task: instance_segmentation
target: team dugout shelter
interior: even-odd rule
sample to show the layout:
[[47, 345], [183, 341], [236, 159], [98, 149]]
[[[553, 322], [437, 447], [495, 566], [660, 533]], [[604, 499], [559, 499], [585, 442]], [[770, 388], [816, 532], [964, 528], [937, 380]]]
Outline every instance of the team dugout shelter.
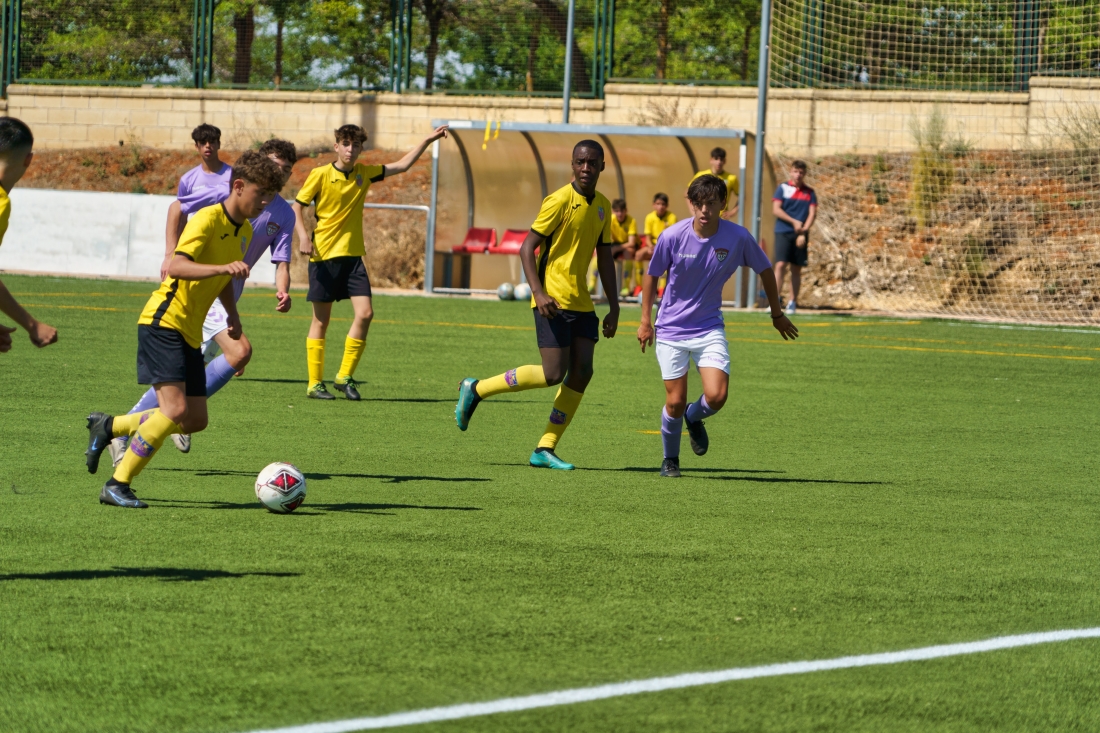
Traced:
[[[446, 293], [494, 292], [501, 283], [517, 284], [525, 280], [517, 253], [546, 195], [572, 182], [571, 156], [574, 145], [585, 138], [599, 141], [605, 150], [605, 168], [596, 187], [610, 200], [624, 198], [642, 236], [645, 217], [657, 192], [668, 194], [671, 211], [681, 220], [690, 216], [685, 195], [694, 173], [709, 168], [710, 151], [719, 146], [727, 151], [725, 170], [736, 174], [740, 182], [738, 223], [750, 228], [753, 161], [756, 150], [754, 135], [743, 130], [452, 120], [433, 120], [433, 126], [450, 125], [450, 135], [434, 147], [425, 270], [425, 290]], [[777, 186], [773, 167], [765, 157], [760, 234], [760, 244], [771, 257], [774, 226], [771, 198]], [[755, 294], [750, 271], [740, 272], [725, 286], [724, 300], [737, 307], [751, 305]]]

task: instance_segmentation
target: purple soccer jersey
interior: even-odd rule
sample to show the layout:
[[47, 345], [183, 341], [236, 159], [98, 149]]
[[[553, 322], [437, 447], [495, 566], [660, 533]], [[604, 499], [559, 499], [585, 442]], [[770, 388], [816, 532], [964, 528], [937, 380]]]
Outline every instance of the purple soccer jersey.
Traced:
[[[289, 203], [278, 194], [259, 216], [250, 221], [254, 232], [250, 245], [243, 258], [244, 262], [251, 268], [257, 263], [266, 251], [270, 250], [270, 258], [273, 263], [290, 262], [292, 237], [295, 220], [295, 215]], [[245, 280], [233, 279], [235, 298], [239, 300], [244, 288]]]
[[771, 267], [771, 263], [746, 228], [726, 220], [719, 220], [718, 231], [707, 240], [699, 239], [692, 226], [694, 219], [687, 219], [668, 228], [659, 237], [648, 270], [649, 275], [659, 277], [668, 271], [668, 280], [655, 325], [657, 338], [667, 341], [690, 339], [724, 327], [721, 305], [723, 287], [739, 266], [749, 266], [757, 275]]
[[177, 197], [180, 202], [182, 214], [187, 217], [201, 209], [221, 202], [228, 196], [230, 179], [232, 172], [231, 166], [223, 163], [221, 171], [216, 174], [205, 173], [200, 165], [186, 172], [179, 181]]

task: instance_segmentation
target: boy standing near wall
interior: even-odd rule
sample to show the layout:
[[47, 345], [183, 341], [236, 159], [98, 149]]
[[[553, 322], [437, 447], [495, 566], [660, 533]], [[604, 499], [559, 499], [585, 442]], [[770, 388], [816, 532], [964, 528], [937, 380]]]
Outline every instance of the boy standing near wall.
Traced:
[[786, 313], [793, 314], [796, 310], [801, 282], [801, 271], [808, 263], [808, 235], [816, 218], [817, 208], [816, 192], [804, 183], [808, 164], [796, 159], [791, 165], [788, 181], [779, 185], [773, 199], [773, 213], [776, 219], [775, 228], [775, 274], [778, 288], [781, 296], [785, 272], [789, 266], [791, 277], [791, 298], [786, 307]]
[[[300, 253], [310, 256], [308, 301], [313, 305], [313, 316], [306, 343], [309, 382], [306, 395], [314, 399], [331, 400], [336, 398], [326, 390], [324, 382], [325, 341], [333, 302], [351, 298], [354, 314], [353, 321], [346, 338], [343, 358], [333, 386], [349, 400], [357, 401], [361, 399], [354, 373], [365, 349], [365, 341], [373, 315], [369, 277], [364, 264], [363, 202], [371, 183], [407, 171], [431, 143], [447, 135], [447, 126], [440, 126], [398, 162], [384, 165], [367, 165], [356, 162], [368, 135], [360, 126], [348, 124], [335, 130], [335, 150], [337, 158], [332, 164], [313, 169], [293, 203]], [[317, 222], [312, 237], [306, 229], [302, 213], [309, 205], [314, 205]]]
[[[27, 125], [20, 120], [10, 117], [0, 117], [0, 244], [8, 228], [11, 212], [9, 193], [24, 174], [33, 160], [33, 135]], [[42, 348], [57, 341], [57, 330], [34, 319], [17, 301], [0, 281], [0, 311], [26, 330], [33, 345]], [[0, 324], [0, 354], [11, 349], [11, 335], [16, 329]]]

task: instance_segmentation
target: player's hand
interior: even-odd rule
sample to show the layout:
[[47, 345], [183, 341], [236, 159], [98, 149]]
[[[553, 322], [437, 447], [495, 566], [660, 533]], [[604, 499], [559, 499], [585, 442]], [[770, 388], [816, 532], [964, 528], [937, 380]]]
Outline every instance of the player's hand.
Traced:
[[802, 233], [803, 229], [804, 222], [799, 220], [793, 220], [793, 226], [796, 233]]
[[616, 335], [619, 316], [619, 309], [614, 309], [605, 316], [603, 321], [602, 332], [605, 338], [612, 339]]
[[796, 247], [801, 248], [806, 247], [807, 242], [807, 238], [805, 234], [799, 234], [796, 238]]
[[426, 139], [427, 144], [442, 138], [446, 138], [448, 133], [448, 125], [442, 125], [434, 130]]
[[58, 338], [56, 329], [51, 326], [37, 321], [33, 321], [28, 331], [29, 338], [36, 347], [42, 348], [56, 342]]
[[288, 312], [291, 308], [291, 296], [286, 292], [276, 292], [277, 302], [278, 300], [276, 308], [277, 312], [284, 313]]
[[0, 324], [0, 354], [10, 350], [12, 346], [12, 339], [11, 334], [17, 330], [15, 327], [8, 327]]
[[643, 355], [645, 352], [647, 345], [652, 346], [654, 342], [655, 335], [654, 330], [651, 324], [643, 321], [639, 326], [637, 336]]
[[797, 329], [787, 317], [784, 315], [780, 317], [772, 319], [773, 325], [785, 340], [793, 340], [797, 338], [799, 334]]
[[250, 269], [246, 262], [240, 261], [236, 261], [227, 264], [222, 267], [222, 274], [226, 274], [229, 275], [235, 279], [248, 279]]
[[560, 308], [560, 306], [555, 299], [541, 292], [534, 295], [536, 307], [540, 315], [548, 319], [551, 319], [557, 316]]
[[234, 340], [239, 340], [243, 333], [243, 328], [240, 319], [239, 314], [233, 314], [227, 316], [227, 335]]
[[311, 256], [313, 253], [313, 243], [309, 237], [303, 237], [299, 236], [299, 252], [304, 255]]
[[173, 253], [166, 256], [162, 262], [160, 269], [160, 277], [162, 282], [168, 275], [168, 269], [171, 262], [175, 254]]

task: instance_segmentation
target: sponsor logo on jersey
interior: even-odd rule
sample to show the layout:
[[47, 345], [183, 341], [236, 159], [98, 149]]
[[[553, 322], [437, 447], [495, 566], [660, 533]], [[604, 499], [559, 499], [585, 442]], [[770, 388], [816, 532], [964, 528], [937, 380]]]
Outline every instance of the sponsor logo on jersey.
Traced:
[[269, 236], [274, 236], [280, 229], [280, 225], [274, 222], [269, 222], [266, 227], [266, 234]]
[[129, 446], [131, 451], [141, 458], [148, 458], [155, 452], [155, 448], [138, 434], [136, 434], [131, 438]]
[[727, 257], [729, 253], [727, 249], [716, 249], [715, 251], [716, 257], [719, 262], [723, 262]]
[[549, 420], [552, 424], [561, 425], [565, 423], [567, 419], [567, 415], [563, 412], [556, 408], [553, 408]]
[[516, 369], [511, 369], [506, 372], [504, 376], [507, 384], [511, 387], [517, 386], [518, 382], [516, 371]]
[[604, 208], [601, 206], [597, 208], [599, 218], [601, 222], [604, 221], [605, 216], [605, 212]]

